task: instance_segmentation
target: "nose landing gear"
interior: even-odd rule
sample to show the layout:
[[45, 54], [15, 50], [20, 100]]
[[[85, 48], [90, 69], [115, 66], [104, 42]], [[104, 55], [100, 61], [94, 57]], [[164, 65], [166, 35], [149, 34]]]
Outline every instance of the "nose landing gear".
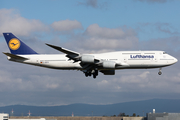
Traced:
[[161, 69], [160, 67], [158, 74], [161, 75], [162, 74]]

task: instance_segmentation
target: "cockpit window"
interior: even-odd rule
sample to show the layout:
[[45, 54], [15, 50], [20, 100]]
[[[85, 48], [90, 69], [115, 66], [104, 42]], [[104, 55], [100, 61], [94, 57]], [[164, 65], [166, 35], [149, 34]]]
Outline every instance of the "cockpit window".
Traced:
[[165, 52], [163, 52], [163, 54], [168, 54]]

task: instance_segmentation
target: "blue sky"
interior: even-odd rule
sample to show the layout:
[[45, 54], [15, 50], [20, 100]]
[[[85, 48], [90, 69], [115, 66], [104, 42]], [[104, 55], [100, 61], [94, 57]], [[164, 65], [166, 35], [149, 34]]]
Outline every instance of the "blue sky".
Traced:
[[[142, 2], [137, 0], [117, 1], [108, 1], [104, 0], [102, 1], [98, 1], [94, 0], [95, 5], [94, 6], [87, 3], [83, 0], [82, 1], [74, 0], [67, 1], [49, 0], [42, 0], [36, 1], [26, 0], [28, 1], [17, 0], [16, 2], [2, 1], [0, 7], [8, 9], [14, 9], [23, 17], [27, 19], [34, 19], [39, 20], [43, 23], [47, 25], [51, 24], [56, 21], [65, 20], [67, 19], [72, 20], [76, 20], [80, 22], [85, 30], [89, 25], [93, 24], [97, 24], [101, 27], [114, 28], [125, 26], [130, 27], [134, 29], [139, 29], [137, 28], [141, 27], [146, 31], [141, 32], [137, 32], [139, 40], [148, 40], [153, 38], [162, 37], [168, 37], [172, 35], [165, 33], [161, 31], [157, 31], [156, 27], [154, 24], [161, 23], [165, 24], [168, 23], [168, 26], [162, 26], [163, 29], [167, 29], [171, 31], [171, 32], [178, 31], [179, 26], [179, 18], [180, 14], [179, 11], [179, 7], [180, 1], [176, 0], [177, 1], [169, 0], [161, 0], [157, 1], [145, 0]], [[142, 26], [142, 24], [146, 24], [148, 23], [153, 25], [146, 26]], [[169, 26], [173, 26], [170, 30]], [[151, 36], [148, 35], [151, 34]]]
[[[164, 50], [178, 59], [180, 58], [180, 5], [180, 0], [92, 0], [18, 0], [14, 1], [10, 0], [0, 0], [0, 32], [12, 32], [19, 38], [34, 49], [38, 53], [60, 53], [44, 44], [46, 43], [53, 44], [73, 50], [82, 53], [96, 53], [120, 50]], [[0, 53], [1, 62], [0, 63], [0, 95], [4, 96], [1, 101], [0, 106], [16, 104], [37, 105], [60, 105], [76, 103], [103, 104], [108, 104], [149, 99], [157, 98], [174, 99], [180, 99], [180, 72], [179, 63], [162, 69], [163, 74], [160, 77], [157, 73], [159, 69], [131, 70], [117, 70], [115, 76], [103, 76], [101, 73], [95, 81], [93, 78], [86, 78], [82, 72], [78, 71], [71, 71], [55, 70], [20, 64], [7, 61], [6, 56]], [[0, 50], [3, 52], [9, 52], [7, 45], [2, 34], [0, 34]], [[5, 91], [9, 94], [4, 95]]]

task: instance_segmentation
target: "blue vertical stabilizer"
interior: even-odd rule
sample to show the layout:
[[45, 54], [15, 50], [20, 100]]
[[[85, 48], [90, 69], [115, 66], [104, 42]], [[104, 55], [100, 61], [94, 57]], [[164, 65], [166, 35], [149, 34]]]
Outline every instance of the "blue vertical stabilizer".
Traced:
[[28, 46], [15, 36], [11, 33], [3, 33], [4, 36], [6, 40], [8, 46], [12, 54], [23, 54], [21, 55], [30, 54], [37, 54], [35, 51]]

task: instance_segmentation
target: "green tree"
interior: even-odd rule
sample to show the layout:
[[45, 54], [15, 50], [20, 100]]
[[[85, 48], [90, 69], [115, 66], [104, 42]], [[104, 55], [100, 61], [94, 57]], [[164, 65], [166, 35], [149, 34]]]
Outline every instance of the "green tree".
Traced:
[[134, 114], [131, 116], [136, 117], [136, 113], [132, 113]]
[[119, 116], [126, 116], [125, 113], [119, 113], [118, 117]]

